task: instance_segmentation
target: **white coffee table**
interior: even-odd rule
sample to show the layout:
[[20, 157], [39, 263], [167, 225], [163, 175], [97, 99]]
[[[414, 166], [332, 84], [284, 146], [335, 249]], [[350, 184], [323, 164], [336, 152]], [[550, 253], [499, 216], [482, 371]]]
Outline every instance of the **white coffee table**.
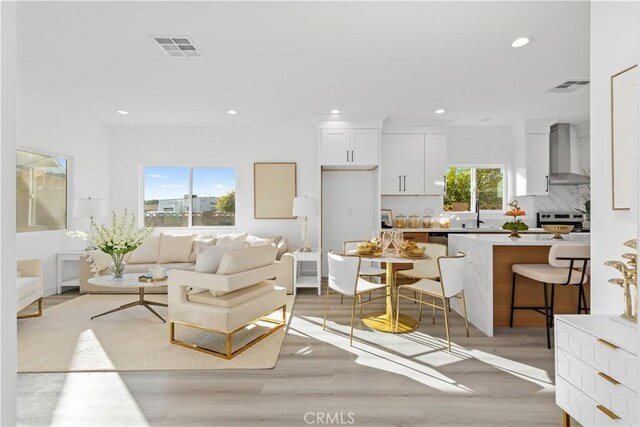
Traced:
[[139, 274], [131, 273], [130, 274], [126, 274], [120, 279], [115, 279], [111, 276], [103, 276], [88, 278], [88, 282], [94, 285], [109, 287], [119, 287], [126, 288], [137, 287], [139, 291], [139, 299], [135, 301], [92, 317], [92, 320], [99, 317], [129, 308], [140, 306], [144, 306], [161, 320], [166, 323], [166, 322], [156, 311], [151, 308], [151, 305], [167, 307], [168, 305], [163, 303], [146, 300], [144, 298], [144, 293], [146, 288], [160, 287], [167, 285], [167, 280], [151, 282], [143, 282], [139, 281]]

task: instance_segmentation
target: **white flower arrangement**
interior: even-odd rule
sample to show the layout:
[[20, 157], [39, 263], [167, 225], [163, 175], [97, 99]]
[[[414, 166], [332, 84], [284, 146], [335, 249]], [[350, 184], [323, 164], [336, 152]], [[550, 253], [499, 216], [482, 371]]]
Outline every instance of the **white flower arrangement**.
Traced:
[[149, 227], [137, 228], [135, 215], [131, 214], [125, 209], [122, 217], [120, 217], [113, 210], [110, 224], [97, 224], [95, 217], [91, 217], [90, 222], [91, 232], [87, 233], [80, 231], [74, 231], [67, 233], [72, 237], [80, 238], [86, 241], [92, 241], [95, 246], [103, 252], [112, 255], [123, 255], [136, 249], [153, 233], [153, 227]]

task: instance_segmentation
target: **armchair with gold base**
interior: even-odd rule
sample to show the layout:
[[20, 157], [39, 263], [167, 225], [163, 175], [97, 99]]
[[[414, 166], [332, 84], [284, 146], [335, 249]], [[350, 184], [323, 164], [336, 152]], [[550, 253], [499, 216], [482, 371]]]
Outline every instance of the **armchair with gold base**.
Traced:
[[[174, 344], [227, 359], [231, 359], [284, 326], [286, 322], [286, 289], [276, 286], [273, 278], [282, 273], [283, 264], [275, 261], [277, 249], [272, 246], [257, 246], [230, 251], [223, 256], [219, 268], [215, 274], [176, 270], [170, 270], [168, 284], [170, 341]], [[188, 328], [220, 334], [225, 338], [224, 351], [207, 348], [177, 338], [177, 329]], [[235, 334], [250, 325], [260, 320], [276, 324], [238, 349], [234, 347], [233, 338]], [[267, 316], [282, 309], [282, 317], [278, 314], [277, 318]]]
[[18, 316], [19, 319], [22, 319], [42, 316], [43, 280], [43, 273], [41, 259], [23, 259], [17, 261], [17, 276], [16, 280], [17, 290], [17, 311], [18, 313], [32, 304], [37, 302], [37, 310], [35, 313]]

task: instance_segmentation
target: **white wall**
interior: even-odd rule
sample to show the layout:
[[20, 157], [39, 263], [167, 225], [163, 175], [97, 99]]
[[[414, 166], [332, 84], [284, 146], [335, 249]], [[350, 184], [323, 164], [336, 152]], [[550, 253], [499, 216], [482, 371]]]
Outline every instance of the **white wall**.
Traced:
[[449, 164], [512, 164], [512, 150], [513, 144], [511, 131], [505, 127], [450, 127], [447, 141], [448, 145], [447, 158]]
[[[71, 218], [74, 198], [91, 197], [105, 199], [108, 208], [110, 178], [109, 131], [107, 127], [91, 120], [57, 108], [25, 94], [19, 93], [17, 101], [17, 146], [71, 157], [70, 167], [72, 179], [69, 184], [69, 229], [87, 228], [86, 221]], [[87, 245], [80, 240], [68, 237], [64, 231], [17, 233], [16, 256], [20, 258], [38, 257], [43, 260], [45, 295], [52, 294], [57, 284], [57, 253], [64, 251], [80, 250]]]
[[1, 2], [0, 7], [0, 39], [1, 43], [0, 74], [0, 93], [1, 97], [0, 112], [0, 262], [0, 303], [0, 426], [11, 426], [16, 424], [17, 376], [16, 288], [14, 285], [16, 278], [15, 231], [16, 230], [15, 211], [15, 129], [17, 75], [16, 62], [16, 19], [15, 2]]
[[591, 2], [591, 112], [590, 148], [591, 152], [592, 203], [592, 288], [591, 293], [592, 313], [619, 313], [623, 311], [623, 294], [619, 288], [606, 282], [608, 278], [616, 277], [616, 271], [602, 265], [607, 260], [619, 260], [624, 250], [622, 242], [637, 236], [637, 211], [613, 211], [611, 205], [612, 194], [611, 185], [610, 76], [638, 62], [639, 12], [638, 2]]
[[[301, 242], [302, 219], [254, 219], [253, 184], [253, 162], [297, 162], [297, 195], [319, 197], [320, 173], [318, 154], [317, 130], [312, 124], [298, 123], [281, 124], [266, 128], [121, 128], [113, 130], [112, 145], [112, 156], [113, 172], [111, 178], [112, 197], [111, 201], [114, 209], [126, 208], [140, 215], [140, 171], [142, 165], [175, 165], [204, 166], [227, 165], [237, 167], [236, 188], [236, 226], [232, 228], [198, 229], [197, 232], [218, 233], [246, 231], [260, 236], [285, 235], [293, 245], [299, 246]], [[309, 230], [312, 245], [318, 245], [318, 218], [310, 218]]]

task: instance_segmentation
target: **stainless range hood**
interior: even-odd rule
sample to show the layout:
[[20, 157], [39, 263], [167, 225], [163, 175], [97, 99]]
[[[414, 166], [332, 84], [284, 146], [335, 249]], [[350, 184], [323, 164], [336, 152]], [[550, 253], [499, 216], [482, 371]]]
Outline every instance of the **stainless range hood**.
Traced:
[[550, 166], [549, 185], [581, 185], [587, 183], [587, 178], [577, 170], [578, 161], [577, 144], [572, 147], [570, 136], [570, 124], [562, 123], [558, 123], [551, 126], [550, 135]]

